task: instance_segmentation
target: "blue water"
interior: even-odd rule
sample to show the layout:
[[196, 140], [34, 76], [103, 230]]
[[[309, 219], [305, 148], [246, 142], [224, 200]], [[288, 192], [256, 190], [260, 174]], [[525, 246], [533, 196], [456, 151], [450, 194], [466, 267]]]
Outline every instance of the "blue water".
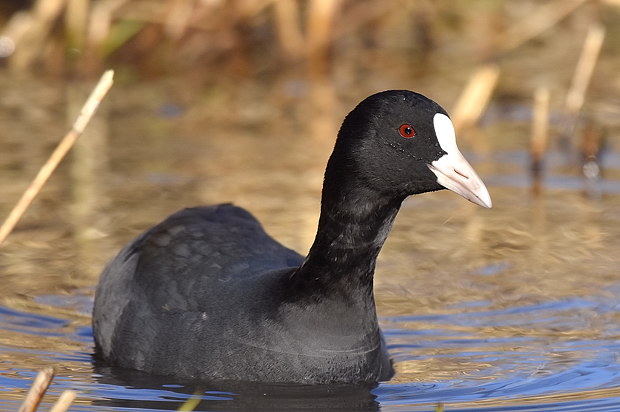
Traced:
[[[284, 385], [194, 384], [94, 364], [90, 313], [97, 277], [106, 261], [133, 236], [175, 210], [189, 205], [233, 201], [251, 210], [274, 237], [303, 254], [315, 233], [322, 172], [334, 141], [301, 136], [308, 124], [277, 124], [268, 129], [269, 140], [253, 127], [231, 128], [230, 121], [206, 127], [201, 123], [166, 123], [149, 112], [140, 120], [138, 112], [110, 119], [114, 131], [109, 147], [91, 149], [102, 162], [81, 180], [59, 172], [50, 183], [52, 190], [36, 203], [0, 255], [0, 410], [16, 410], [38, 370], [52, 365], [57, 373], [40, 410], [47, 410], [64, 389], [78, 391], [72, 411], [153, 411], [176, 410], [187, 401], [197, 400], [199, 411], [250, 410], [283, 410], [434, 411], [439, 403], [448, 411], [620, 411], [620, 207], [620, 158], [612, 150], [602, 161], [605, 173], [595, 183], [597, 196], [583, 196], [587, 185], [579, 172], [579, 162], [568, 164], [561, 154], [549, 152], [540, 196], [531, 195], [527, 153], [519, 140], [509, 144], [489, 134], [484, 140], [492, 149], [477, 157], [466, 153], [489, 186], [495, 206], [490, 210], [475, 208], [451, 193], [431, 193], [405, 202], [378, 262], [376, 285], [378, 311], [397, 373], [393, 380], [373, 387], [311, 387]], [[6, 168], [5, 188], [19, 175], [23, 183], [9, 189], [15, 199], [28, 179], [11, 165], [43, 163], [49, 147], [16, 151], [9, 145], [0, 152], [17, 156]], [[82, 182], [86, 200], [63, 195]], [[7, 211], [13, 199], [0, 199]], [[492, 148], [497, 141], [508, 149]]]
[[[15, 410], [19, 403], [17, 399], [7, 399], [4, 394], [21, 392], [28, 386], [36, 373], [8, 360], [12, 355], [57, 367], [57, 375], [48, 393], [47, 406], [65, 389], [76, 389], [80, 395], [71, 410], [135, 410], [146, 411], [175, 410], [191, 398], [200, 398], [195, 410], [332, 410], [433, 411], [439, 402], [448, 411], [615, 411], [620, 409], [620, 344], [616, 320], [620, 315], [620, 306], [608, 297], [585, 297], [496, 310], [489, 310], [489, 302], [474, 301], [459, 305], [458, 313], [386, 317], [382, 321], [390, 351], [397, 365], [421, 365], [422, 370], [402, 372], [395, 382], [383, 383], [374, 388], [360, 387], [312, 387], [281, 385], [238, 385], [206, 384], [201, 387], [167, 378], [153, 378], [137, 372], [94, 366], [92, 360], [92, 330], [78, 320], [26, 312], [0, 306], [0, 329], [5, 336], [51, 340], [59, 338], [80, 348], [71, 352], [50, 346], [47, 350], [19, 348], [18, 342], [0, 344], [3, 359], [0, 368], [0, 410]], [[594, 321], [599, 325], [598, 335], [562, 338], [561, 330], [574, 330]], [[467, 371], [436, 379], [442, 372], [442, 365], [461, 365], [454, 370]], [[484, 329], [503, 328], [506, 336], [485, 337]], [[82, 300], [84, 307], [88, 305], [89, 296], [75, 296], [69, 301]], [[558, 334], [550, 340], [544, 332], [551, 326]], [[514, 332], [525, 329], [532, 331], [530, 335], [517, 336]], [[46, 296], [42, 301], [61, 301], [57, 296]], [[438, 365], [440, 369], [430, 373], [423, 368]], [[415, 377], [415, 381], [397, 382], [408, 377]], [[434, 380], [424, 380], [424, 375], [431, 376]]]

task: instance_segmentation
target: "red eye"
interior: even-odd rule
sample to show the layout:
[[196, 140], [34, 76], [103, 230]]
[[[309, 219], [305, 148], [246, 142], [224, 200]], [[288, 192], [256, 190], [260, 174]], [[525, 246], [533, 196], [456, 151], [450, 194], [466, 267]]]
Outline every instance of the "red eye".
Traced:
[[404, 124], [400, 126], [399, 131], [400, 135], [405, 138], [410, 138], [414, 137], [416, 133], [414, 128], [409, 124]]

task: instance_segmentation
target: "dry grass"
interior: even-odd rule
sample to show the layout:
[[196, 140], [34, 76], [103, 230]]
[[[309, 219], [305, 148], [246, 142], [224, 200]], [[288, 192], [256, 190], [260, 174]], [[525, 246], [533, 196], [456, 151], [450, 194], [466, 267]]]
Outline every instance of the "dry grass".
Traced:
[[112, 55], [121, 60], [130, 56], [156, 60], [160, 63], [173, 60], [191, 63], [243, 58], [248, 56], [234, 56], [260, 43], [258, 53], [267, 53], [284, 62], [295, 63], [303, 60], [320, 68], [329, 58], [330, 47], [336, 37], [364, 25], [399, 5], [399, 0], [372, 0], [363, 2], [336, 0], [327, 2], [320, 0], [297, 1], [267, 0], [231, 0], [227, 1], [187, 0], [35, 0], [31, 8], [16, 11], [10, 15], [2, 31], [3, 40], [10, 45], [5, 51], [9, 68], [19, 71], [34, 68], [44, 60], [48, 67], [72, 68], [84, 72], [99, 70]]
[[586, 4], [597, 6], [593, 0], [554, 0], [541, 4], [533, 3], [531, 13], [521, 21], [509, 21], [503, 9], [508, 2], [498, 2], [491, 7], [484, 1], [419, 0], [415, 2], [400, 0], [163, 0], [33, 0], [30, 7], [5, 10], [0, 18], [6, 21], [0, 31], [0, 58], [4, 58], [9, 68], [18, 71], [42, 68], [50, 72], [94, 74], [110, 63], [127, 63], [154, 72], [214, 64], [219, 71], [225, 65], [242, 75], [249, 75], [267, 64], [275, 70], [301, 66], [316, 74], [328, 72], [335, 45], [339, 40], [352, 36], [359, 42], [345, 47], [365, 47], [369, 44], [388, 44], [394, 40], [393, 24], [400, 27], [399, 35], [420, 53], [428, 52], [436, 42], [437, 33], [443, 28], [463, 24], [460, 30], [473, 30], [467, 16], [477, 14], [482, 25], [491, 23], [495, 30], [491, 57], [511, 52], [524, 43], [552, 29], [568, 16], [581, 11]]

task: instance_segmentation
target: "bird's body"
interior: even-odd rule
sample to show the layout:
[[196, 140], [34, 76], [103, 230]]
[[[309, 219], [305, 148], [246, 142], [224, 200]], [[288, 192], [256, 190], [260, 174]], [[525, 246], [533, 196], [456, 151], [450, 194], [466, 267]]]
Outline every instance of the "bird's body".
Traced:
[[[321, 383], [344, 381], [372, 382], [391, 377], [391, 368], [374, 314], [374, 303], [370, 308], [362, 301], [341, 306], [339, 296], [334, 299], [320, 298], [311, 293], [298, 300], [290, 298], [291, 276], [304, 258], [273, 240], [250, 214], [232, 204], [209, 207], [185, 209], [173, 215], [134, 241], [108, 266], [98, 289], [98, 300], [106, 302], [105, 307], [123, 308], [119, 311], [97, 312], [100, 347], [113, 349], [103, 355], [117, 364], [157, 374], [197, 378], [278, 382], [286, 375], [285, 381]], [[226, 242], [231, 225], [238, 241]], [[193, 276], [193, 268], [201, 268], [201, 276]]]
[[[376, 259], [403, 200], [409, 195], [448, 187], [477, 203], [490, 207], [488, 191], [451, 142], [451, 122], [441, 107], [423, 96], [408, 91], [390, 91], [371, 96], [346, 117], [326, 171], [319, 226], [314, 244], [305, 258], [272, 239], [246, 210], [227, 204], [181, 210], [143, 234], [123, 249], [104, 271], [97, 289], [93, 317], [97, 354], [109, 363], [161, 375], [210, 380], [312, 383], [369, 383], [388, 379], [394, 374], [377, 320], [373, 291], [373, 277]], [[449, 148], [459, 167], [445, 166]]]

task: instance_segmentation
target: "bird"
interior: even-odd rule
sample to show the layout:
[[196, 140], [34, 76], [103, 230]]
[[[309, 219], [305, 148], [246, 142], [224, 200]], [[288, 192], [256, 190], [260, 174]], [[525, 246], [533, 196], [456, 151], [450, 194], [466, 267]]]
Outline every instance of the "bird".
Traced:
[[371, 384], [392, 379], [394, 370], [377, 317], [373, 287], [376, 261], [403, 201], [409, 196], [447, 188], [478, 205], [491, 209], [492, 201], [486, 186], [458, 149], [454, 127], [448, 113], [437, 103], [423, 95], [407, 90], [388, 90], [366, 97], [344, 118], [325, 169], [317, 234], [305, 257], [272, 239], [249, 211], [229, 203], [183, 209], [147, 230], [123, 248], [105, 267], [96, 288], [92, 319], [96, 358], [108, 365], [139, 370], [148, 374], [211, 382], [220, 381], [322, 385], [339, 384]]

